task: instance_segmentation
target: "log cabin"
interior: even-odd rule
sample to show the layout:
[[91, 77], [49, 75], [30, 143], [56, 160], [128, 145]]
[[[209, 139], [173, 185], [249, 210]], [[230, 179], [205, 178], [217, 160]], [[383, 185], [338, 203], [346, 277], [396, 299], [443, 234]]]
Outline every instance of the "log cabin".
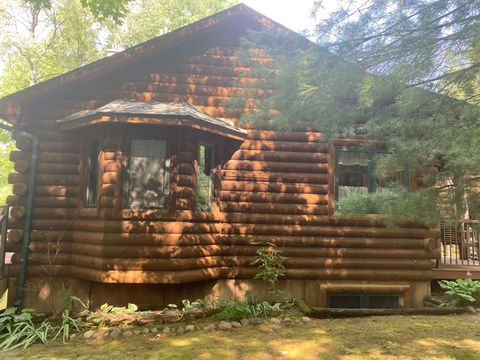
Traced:
[[[7, 272], [10, 303], [43, 309], [63, 287], [95, 307], [105, 302], [121, 305], [131, 302], [145, 308], [158, 308], [181, 299], [208, 296], [241, 299], [249, 289], [259, 296], [266, 296], [265, 282], [253, 279], [258, 269], [251, 265], [260, 242], [276, 244], [286, 257], [286, 271], [277, 288], [311, 305], [321, 307], [422, 308], [424, 297], [430, 293], [434, 260], [441, 257], [437, 242], [439, 231], [416, 223], [389, 228], [378, 216], [338, 216], [335, 205], [337, 198], [373, 189], [369, 163], [373, 153], [361, 151], [362, 140], [343, 138], [324, 143], [316, 130], [276, 131], [240, 121], [241, 113], [231, 116], [227, 103], [258, 80], [250, 69], [235, 61], [241, 38], [251, 29], [258, 31], [267, 28], [290, 37], [299, 35], [246, 6], [241, 4], [197, 22], [0, 99], [0, 117], [11, 124], [18, 149], [10, 154], [16, 171], [8, 176], [14, 192], [8, 199], [9, 210], [6, 249], [13, 254]], [[269, 54], [251, 47], [247, 52], [253, 61], [270, 62]], [[413, 192], [419, 177], [411, 172], [403, 181]]]

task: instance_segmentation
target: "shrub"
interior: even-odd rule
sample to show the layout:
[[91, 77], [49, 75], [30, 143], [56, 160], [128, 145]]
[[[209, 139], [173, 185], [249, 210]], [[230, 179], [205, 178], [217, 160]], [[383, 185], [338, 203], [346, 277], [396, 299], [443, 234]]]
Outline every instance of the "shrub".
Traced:
[[455, 281], [449, 281], [443, 280], [438, 282], [441, 288], [445, 290], [445, 294], [449, 295], [449, 305], [457, 306], [461, 306], [475, 304], [480, 302], [480, 281], [475, 281], [471, 279], [458, 279]]

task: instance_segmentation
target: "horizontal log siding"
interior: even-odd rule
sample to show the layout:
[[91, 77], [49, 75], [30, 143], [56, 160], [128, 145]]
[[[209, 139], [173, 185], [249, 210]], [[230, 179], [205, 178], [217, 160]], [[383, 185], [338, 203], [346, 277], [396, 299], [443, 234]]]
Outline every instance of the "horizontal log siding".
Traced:
[[[341, 218], [331, 216], [329, 205], [333, 196], [329, 185], [331, 170], [329, 147], [322, 142], [318, 132], [281, 132], [261, 130], [250, 130], [247, 140], [238, 148], [224, 165], [219, 175], [221, 179], [217, 202], [221, 210], [219, 214], [195, 213], [195, 143], [186, 139], [175, 148], [176, 161], [173, 202], [176, 212], [141, 212], [121, 209], [122, 145], [112, 132], [103, 153], [99, 209], [82, 209], [80, 205], [81, 184], [79, 143], [63, 133], [58, 132], [52, 119], [67, 115], [79, 110], [92, 109], [120, 97], [151, 101], [185, 101], [197, 106], [211, 115], [238, 120], [240, 113], [232, 113], [228, 108], [229, 100], [248, 90], [250, 95], [244, 104], [244, 111], [269, 94], [267, 90], [254, 88], [258, 81], [253, 72], [236, 58], [237, 40], [223, 40], [221, 34], [211, 35], [208, 42], [211, 46], [188, 44], [176, 54], [172, 51], [170, 57], [143, 61], [82, 89], [67, 91], [47, 107], [39, 104], [31, 111], [33, 120], [27, 126], [40, 137], [39, 169], [36, 182], [28, 276], [41, 276], [47, 266], [58, 275], [72, 276], [87, 280], [114, 283], [177, 283], [220, 278], [252, 278], [257, 270], [250, 265], [260, 241], [274, 243], [286, 252], [287, 279], [392, 280], [430, 280], [432, 276], [430, 259], [439, 256], [435, 241], [436, 231], [411, 224], [396, 228], [385, 227], [378, 219], [365, 217]], [[14, 186], [14, 196], [9, 197], [9, 203], [16, 207], [10, 222], [8, 249], [14, 251], [12, 273], [18, 270], [19, 255], [30, 152], [30, 144], [23, 139], [17, 139], [19, 150], [12, 152], [11, 157], [19, 171], [9, 176], [9, 180]], [[270, 56], [260, 49], [249, 49], [249, 55], [253, 62], [271, 64]], [[47, 243], [57, 243], [60, 251], [56, 258], [48, 262]], [[201, 47], [195, 54], [184, 48]]]

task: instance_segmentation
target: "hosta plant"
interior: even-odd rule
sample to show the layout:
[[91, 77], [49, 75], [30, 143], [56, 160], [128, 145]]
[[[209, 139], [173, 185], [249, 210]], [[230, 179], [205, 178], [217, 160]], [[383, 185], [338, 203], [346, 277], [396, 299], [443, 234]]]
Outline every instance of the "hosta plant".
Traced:
[[449, 297], [449, 301], [448, 305], [457, 306], [472, 305], [480, 303], [480, 281], [475, 281], [471, 279], [458, 279], [454, 281], [450, 281], [444, 280], [438, 282], [440, 286], [445, 292]]

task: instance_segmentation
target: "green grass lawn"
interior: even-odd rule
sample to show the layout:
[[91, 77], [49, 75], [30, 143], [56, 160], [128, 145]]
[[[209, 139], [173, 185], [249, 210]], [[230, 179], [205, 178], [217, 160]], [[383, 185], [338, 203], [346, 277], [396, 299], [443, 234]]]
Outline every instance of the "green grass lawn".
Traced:
[[[480, 359], [480, 314], [472, 315], [427, 316], [398, 316], [340, 319], [314, 319], [307, 323], [275, 325], [267, 321], [263, 323], [225, 331], [217, 330], [210, 332], [199, 330], [181, 335], [149, 334], [118, 338], [87, 341], [82, 338], [74, 339], [65, 345], [60, 342], [54, 342], [47, 345], [35, 345], [24, 351], [7, 352], [6, 357], [22, 356], [26, 359], [134, 359], [142, 360], [157, 359], [309, 359]], [[191, 322], [200, 328], [211, 322], [208, 318]], [[290, 312], [289, 317], [300, 317], [300, 313]], [[168, 325], [171, 327], [184, 326], [189, 323]]]

